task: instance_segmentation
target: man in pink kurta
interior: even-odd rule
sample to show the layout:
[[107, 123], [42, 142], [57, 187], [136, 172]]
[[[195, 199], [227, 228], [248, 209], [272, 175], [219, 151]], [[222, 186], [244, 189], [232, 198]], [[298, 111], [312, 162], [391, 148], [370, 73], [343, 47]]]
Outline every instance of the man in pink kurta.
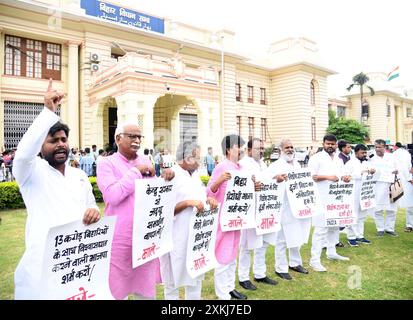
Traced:
[[140, 129], [135, 125], [127, 124], [116, 129], [115, 137], [119, 151], [111, 156], [103, 158], [99, 161], [97, 169], [97, 183], [102, 193], [105, 204], [105, 215], [116, 215], [117, 219], [113, 241], [110, 268], [109, 283], [112, 294], [117, 299], [125, 299], [130, 294], [145, 298], [154, 298], [156, 293], [156, 284], [160, 282], [159, 260], [157, 259], [148, 262], [136, 268], [132, 268], [132, 246], [133, 228], [135, 185], [135, 179], [150, 178], [156, 175], [150, 161], [146, 156], [137, 155], [140, 145], [141, 136]]
[[[240, 237], [240, 230], [232, 231], [222, 232], [220, 223], [218, 227], [216, 238], [216, 242], [215, 251], [217, 261], [221, 264], [227, 264], [231, 262], [236, 259], [239, 245]], [[211, 186], [223, 173], [227, 172], [241, 169], [240, 165], [229, 160], [225, 159], [215, 168], [208, 184], [207, 192], [208, 196], [212, 196], [220, 203], [221, 207], [224, 201], [226, 189], [227, 181], [223, 182], [215, 193], [211, 191]], [[221, 210], [220, 215], [225, 214]]]
[[[223, 232], [219, 223], [216, 237], [215, 256], [220, 265], [215, 270], [214, 278], [216, 295], [222, 300], [228, 300], [232, 298], [237, 299], [247, 299], [245, 295], [235, 290], [235, 282], [236, 260], [240, 239], [240, 230]], [[231, 177], [230, 172], [239, 171], [241, 168], [238, 162], [240, 158], [240, 147], [245, 143], [242, 138], [237, 135], [228, 135], [223, 138], [222, 143], [222, 149], [226, 159], [219, 163], [213, 172], [208, 184], [207, 191], [207, 195], [215, 198], [220, 203], [221, 209], [224, 200], [227, 182]], [[226, 213], [221, 210], [220, 216]]]

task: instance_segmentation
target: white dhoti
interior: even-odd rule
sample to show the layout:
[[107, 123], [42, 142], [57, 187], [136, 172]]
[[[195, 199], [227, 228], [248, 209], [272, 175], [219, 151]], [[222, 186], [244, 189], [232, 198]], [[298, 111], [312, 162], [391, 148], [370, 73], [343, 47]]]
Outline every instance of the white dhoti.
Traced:
[[288, 266], [293, 267], [297, 266], [302, 265], [302, 259], [300, 253], [300, 247], [292, 247], [288, 248], [289, 250], [289, 262], [287, 259], [286, 248], [287, 250], [287, 243], [283, 228], [277, 232], [277, 239], [275, 249], [275, 271], [279, 273], [288, 273]]
[[214, 277], [215, 292], [219, 300], [230, 300], [231, 298], [230, 292], [235, 289], [235, 283], [236, 263], [236, 259], [230, 263], [225, 265], [220, 265], [215, 268]]
[[241, 282], [249, 280], [250, 269], [251, 261], [251, 253], [254, 252], [253, 272], [255, 278], [260, 279], [266, 277], [266, 263], [265, 259], [266, 253], [266, 249], [270, 243], [270, 235], [256, 235], [256, 229], [245, 229], [241, 231], [240, 248], [239, 257], [238, 274], [238, 278]]
[[323, 244], [326, 243], [327, 245], [327, 256], [333, 256], [337, 254], [336, 249], [336, 244], [339, 240], [339, 227], [319, 227], [315, 226], [313, 231], [312, 242], [311, 255], [310, 264], [321, 264], [321, 255]]
[[399, 207], [407, 209], [406, 210], [406, 227], [408, 227], [413, 228], [413, 184], [411, 183], [402, 175], [401, 179], [404, 191], [404, 195], [402, 197], [399, 202]]
[[[377, 231], [390, 231], [394, 232], [394, 230], [396, 219], [396, 213], [397, 207], [396, 203], [390, 203], [389, 193], [389, 189], [390, 183], [377, 181], [376, 186], [376, 205], [374, 217], [376, 225]], [[384, 217], [384, 211], [386, 211], [386, 217]]]

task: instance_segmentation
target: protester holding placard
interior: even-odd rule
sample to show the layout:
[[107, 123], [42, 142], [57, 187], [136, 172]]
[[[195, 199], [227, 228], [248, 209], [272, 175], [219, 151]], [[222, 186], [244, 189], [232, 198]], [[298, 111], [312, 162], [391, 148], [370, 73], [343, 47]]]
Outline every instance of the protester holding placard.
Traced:
[[[69, 129], [66, 125], [59, 122], [59, 118], [55, 113], [65, 94], [52, 89], [52, 79], [50, 79], [44, 98], [45, 107], [40, 114], [34, 121], [19, 143], [14, 160], [13, 173], [18, 184], [26, 206], [28, 215], [26, 226], [26, 250], [15, 272], [15, 299], [40, 299], [42, 295], [41, 272], [47, 235], [50, 228], [74, 221], [83, 219], [83, 224], [90, 224], [99, 221], [100, 214], [94, 198], [91, 185], [85, 173], [81, 170], [67, 165], [69, 150], [68, 139]], [[36, 156], [41, 152], [42, 158]]]
[[[367, 161], [367, 147], [362, 144], [357, 144], [354, 150], [356, 156], [352, 158], [345, 164], [345, 173], [351, 176], [355, 183], [354, 194], [354, 207], [353, 209], [357, 217], [357, 224], [349, 225], [347, 233], [348, 244], [353, 247], [357, 247], [358, 243], [367, 244], [372, 243], [364, 237], [364, 223], [367, 216], [368, 210], [370, 210], [372, 200], [366, 200], [367, 203], [363, 203], [363, 207], [370, 208], [364, 210], [361, 207], [360, 199], [362, 195], [362, 177], [367, 175], [368, 180], [374, 180], [372, 175], [375, 173], [375, 169], [371, 167], [371, 163]], [[366, 180], [365, 184], [366, 186], [363, 195], [369, 191], [368, 188], [369, 185], [374, 197], [374, 186]]]
[[[395, 164], [393, 154], [385, 152], [386, 141], [378, 138], [375, 142], [375, 154], [370, 160], [371, 165], [375, 167], [378, 175], [375, 192], [376, 192], [376, 205], [374, 217], [377, 230], [377, 236], [382, 237], [386, 233], [392, 236], [397, 236], [395, 229], [397, 203], [390, 203], [389, 190], [390, 185], [394, 180], [395, 176], [398, 172]], [[384, 217], [384, 211], [386, 211], [386, 217]]]
[[160, 258], [162, 281], [164, 285], [164, 294], [166, 300], [179, 300], [179, 287], [185, 287], [185, 299], [190, 300], [201, 300], [202, 281], [204, 276], [199, 276], [194, 279], [188, 274], [186, 266], [188, 240], [191, 217], [194, 215], [194, 208], [198, 212], [203, 212], [205, 202], [209, 204], [211, 209], [217, 208], [218, 203], [213, 197], [206, 197], [206, 190], [201, 181], [198, 169], [201, 160], [199, 146], [191, 142], [184, 142], [179, 145], [177, 150], [176, 157], [177, 164], [171, 168], [175, 173], [174, 181], [176, 193], [176, 198], [175, 215], [173, 225], [173, 250]]
[[[258, 236], [255, 228], [241, 230], [239, 259], [238, 274], [239, 283], [245, 290], [257, 290], [256, 286], [252, 284], [249, 278], [251, 259], [250, 260], [251, 251], [254, 250], [254, 258], [253, 271], [255, 281], [272, 285], [276, 285], [278, 283], [266, 276], [266, 266], [265, 257], [266, 249], [270, 241], [274, 244], [270, 239], [271, 234], [259, 235]], [[262, 158], [263, 158], [264, 146], [262, 141], [256, 137], [247, 142], [247, 154], [239, 162], [244, 171], [254, 176], [256, 191], [260, 191], [260, 181], [262, 177], [262, 173], [267, 167]]]
[[[247, 296], [235, 290], [236, 259], [240, 240], [240, 230], [222, 232], [220, 223], [218, 225], [215, 250], [217, 261], [221, 264], [215, 270], [214, 278], [215, 292], [219, 299], [224, 300], [228, 300], [232, 298], [239, 299], [247, 299]], [[230, 172], [239, 172], [241, 169], [239, 162], [241, 155], [241, 148], [245, 143], [243, 139], [237, 135], [228, 135], [223, 138], [221, 145], [223, 153], [226, 158], [216, 166], [212, 174], [211, 178], [208, 183], [207, 192], [208, 196], [212, 196], [220, 203], [221, 207], [224, 202], [226, 187], [228, 182], [231, 178]], [[220, 218], [227, 213], [221, 209], [220, 213]]]
[[411, 157], [410, 153], [406, 150], [400, 142], [396, 143], [397, 150], [393, 154], [395, 161], [397, 170], [400, 172], [400, 176], [404, 190], [404, 194], [399, 202], [399, 207], [406, 209], [406, 223], [405, 232], [413, 232], [413, 185], [412, 166]]
[[[112, 247], [112, 251], [109, 282], [112, 293], [116, 300], [128, 298], [128, 294], [133, 294], [136, 299], [154, 298], [156, 293], [156, 283], [160, 282], [159, 260], [157, 259], [148, 262], [136, 268], [132, 268], [132, 247], [135, 192], [135, 179], [150, 178], [154, 176], [155, 172], [151, 162], [146, 156], [137, 154], [143, 137], [138, 126], [132, 123], [125, 123], [118, 126], [115, 131], [115, 141], [119, 150], [112, 155], [104, 158], [98, 163], [97, 172], [97, 183], [102, 193], [105, 204], [105, 215], [117, 215], [117, 220]], [[174, 174], [170, 169], [164, 171], [163, 176], [168, 180], [173, 178]]]
[[[293, 213], [287, 195], [288, 189], [285, 189], [284, 203], [281, 210], [281, 230], [276, 233], [275, 256], [275, 272], [281, 279], [290, 280], [293, 278], [288, 274], [288, 269], [304, 274], [308, 274], [308, 270], [303, 267], [302, 259], [300, 253], [300, 249], [302, 245], [308, 242], [311, 226], [311, 217], [307, 218], [296, 218]], [[265, 172], [279, 182], [287, 180], [287, 174], [302, 169], [298, 161], [294, 159], [295, 153], [291, 140], [287, 139], [283, 139], [280, 143], [281, 156], [279, 160], [271, 164]], [[286, 251], [288, 247], [289, 253], [289, 260], [288, 262]]]
[[338, 157], [335, 152], [337, 147], [337, 138], [331, 134], [326, 134], [323, 139], [323, 150], [310, 158], [308, 166], [312, 173], [314, 181], [316, 181], [320, 199], [319, 214], [313, 217], [312, 223], [315, 226], [312, 238], [312, 243], [310, 265], [315, 271], [322, 272], [327, 270], [321, 263], [321, 255], [322, 249], [325, 239], [327, 240], [327, 258], [333, 260], [350, 260], [336, 253], [336, 245], [339, 241], [339, 227], [332, 226], [328, 227], [323, 206], [323, 195], [327, 195], [329, 191], [330, 181], [337, 182], [342, 178], [344, 182], [348, 182], [350, 178], [342, 174], [343, 162]]

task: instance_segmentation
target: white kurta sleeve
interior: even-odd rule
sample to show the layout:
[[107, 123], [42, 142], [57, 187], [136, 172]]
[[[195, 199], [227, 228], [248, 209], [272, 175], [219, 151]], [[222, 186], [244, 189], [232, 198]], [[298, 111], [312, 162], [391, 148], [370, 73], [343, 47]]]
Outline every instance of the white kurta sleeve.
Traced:
[[309, 159], [308, 165], [308, 169], [310, 169], [312, 175], [314, 175], [318, 174], [319, 168], [319, 163], [318, 158], [319, 158], [316, 154]]
[[13, 175], [15, 176], [16, 180], [20, 186], [24, 184], [30, 176], [35, 166], [37, 154], [40, 152], [42, 144], [47, 136], [49, 130], [55, 123], [59, 121], [59, 117], [54, 113], [45, 107], [43, 110], [35, 120], [24, 135], [18, 146], [13, 163]]

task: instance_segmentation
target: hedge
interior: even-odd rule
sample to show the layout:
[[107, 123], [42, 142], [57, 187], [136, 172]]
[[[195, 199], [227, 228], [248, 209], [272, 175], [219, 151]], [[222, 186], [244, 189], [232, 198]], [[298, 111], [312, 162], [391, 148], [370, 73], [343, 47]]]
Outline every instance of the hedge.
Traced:
[[[4, 182], [0, 183], [0, 210], [25, 208], [25, 205], [19, 190], [18, 184], [15, 181], [11, 182]], [[97, 202], [103, 202], [103, 198], [101, 193], [97, 185], [96, 181], [96, 177], [88, 177], [92, 185], [95, 198]]]
[[25, 205], [21, 195], [19, 191], [19, 188], [16, 182], [3, 182], [1, 183], [0, 184], [0, 210], [8, 209], [12, 209], [25, 208]]
[[204, 175], [200, 176], [200, 177], [204, 185], [207, 186], [208, 182], [209, 182], [210, 176]]
[[[0, 183], [0, 210], [25, 208], [25, 205], [19, 190], [17, 183], [13, 181], [14, 182], [4, 182]], [[93, 188], [93, 193], [97, 202], [103, 202], [103, 198], [101, 193], [97, 185], [96, 181], [96, 177], [89, 177], [89, 179]], [[206, 186], [210, 178], [209, 176], [201, 176], [201, 179], [204, 185]]]

